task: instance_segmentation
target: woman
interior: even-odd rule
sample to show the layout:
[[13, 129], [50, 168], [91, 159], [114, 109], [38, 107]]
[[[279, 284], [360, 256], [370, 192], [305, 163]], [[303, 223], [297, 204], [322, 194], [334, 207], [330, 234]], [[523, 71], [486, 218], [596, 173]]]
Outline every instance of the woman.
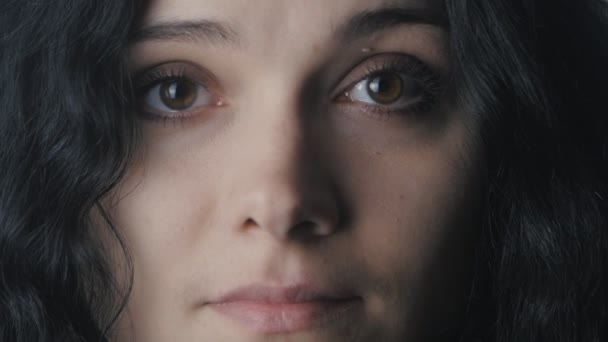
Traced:
[[218, 0], [88, 1], [8, 1], [1, 4], [0, 140], [0, 338], [5, 341], [601, 341], [607, 339], [607, 175], [608, 145], [603, 82], [608, 73], [608, 8], [603, 1], [372, 0], [227, 2]]

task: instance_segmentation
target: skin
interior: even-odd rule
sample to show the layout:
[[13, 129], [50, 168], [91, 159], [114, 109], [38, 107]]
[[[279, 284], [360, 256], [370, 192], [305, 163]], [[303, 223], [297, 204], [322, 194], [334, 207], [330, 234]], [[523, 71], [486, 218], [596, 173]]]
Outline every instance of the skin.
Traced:
[[[468, 293], [473, 250], [480, 222], [484, 175], [474, 116], [460, 110], [449, 82], [448, 30], [428, 23], [401, 24], [352, 40], [339, 39], [336, 29], [360, 12], [390, 7], [437, 9], [439, 5], [430, 1], [334, 0], [284, 1], [158, 0], [149, 2], [141, 27], [174, 20], [217, 20], [231, 25], [238, 40], [231, 43], [206, 39], [142, 40], [132, 43], [131, 65], [135, 78], [177, 61], [206, 69], [200, 79], [214, 95], [214, 100], [187, 112], [191, 116], [182, 120], [141, 118], [141, 142], [120, 186], [107, 198], [106, 205], [128, 248], [134, 271], [132, 294], [114, 332], [117, 341], [432, 341], [461, 324]], [[293, 332], [273, 334], [256, 332], [202, 304], [240, 286], [255, 283], [283, 286], [302, 279], [333, 286], [346, 286], [362, 299], [355, 308], [328, 323]], [[339, 96], [344, 88], [364, 77], [370, 60], [389, 54], [413, 56], [441, 75], [446, 86], [431, 109], [421, 115], [372, 112], [360, 101]], [[143, 96], [141, 111], [149, 110], [146, 100]], [[372, 105], [380, 112], [386, 107]]]

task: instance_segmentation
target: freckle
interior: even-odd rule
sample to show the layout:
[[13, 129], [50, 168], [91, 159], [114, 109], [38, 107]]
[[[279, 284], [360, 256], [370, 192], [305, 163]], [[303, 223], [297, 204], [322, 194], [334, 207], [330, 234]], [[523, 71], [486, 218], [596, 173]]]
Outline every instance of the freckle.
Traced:
[[400, 200], [404, 200], [404, 195], [400, 195], [399, 198]]

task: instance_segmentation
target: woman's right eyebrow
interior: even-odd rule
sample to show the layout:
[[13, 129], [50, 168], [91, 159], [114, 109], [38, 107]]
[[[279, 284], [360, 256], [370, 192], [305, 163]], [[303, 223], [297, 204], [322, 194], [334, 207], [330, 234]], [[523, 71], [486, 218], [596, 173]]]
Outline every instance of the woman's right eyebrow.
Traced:
[[186, 21], [169, 21], [140, 27], [133, 32], [130, 37], [130, 43], [133, 44], [145, 41], [166, 41], [197, 42], [204, 41], [213, 44], [227, 45], [237, 47], [241, 45], [240, 38], [236, 31], [230, 24], [222, 22], [210, 20], [190, 20]]
[[[130, 43], [133, 44], [145, 41], [174, 41], [190, 43], [195, 42], [205, 42], [215, 45], [220, 45], [238, 48], [242, 47], [243, 43], [238, 31], [229, 23], [218, 21], [201, 19], [201, 20], [167, 21], [141, 27], [134, 31], [130, 38]], [[405, 7], [389, 7], [364, 11], [355, 15], [338, 27], [333, 34], [336, 40], [348, 42], [386, 30], [399, 25], [410, 24], [427, 24], [446, 29], [448, 25], [443, 13], [428, 9]]]

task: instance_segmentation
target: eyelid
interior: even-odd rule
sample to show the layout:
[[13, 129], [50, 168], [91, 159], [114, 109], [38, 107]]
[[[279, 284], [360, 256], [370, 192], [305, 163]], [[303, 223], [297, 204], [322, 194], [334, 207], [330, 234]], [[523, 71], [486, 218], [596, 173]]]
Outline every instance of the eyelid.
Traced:
[[[164, 121], [175, 119], [183, 119], [194, 116], [209, 109], [225, 105], [225, 101], [222, 95], [223, 91], [216, 77], [208, 71], [200, 66], [187, 61], [172, 61], [156, 65], [137, 73], [133, 80], [138, 104], [148, 109], [140, 109], [139, 113], [149, 119]], [[207, 106], [201, 106], [179, 111], [161, 111], [154, 108], [150, 109], [149, 106], [144, 106], [142, 102], [148, 93], [164, 81], [171, 80], [178, 80], [183, 79], [191, 81], [208, 92], [213, 99], [212, 104]]]
[[386, 71], [396, 70], [405, 74], [424, 83], [439, 83], [439, 73], [434, 70], [429, 66], [415, 57], [401, 53], [382, 53], [368, 57], [357, 64], [354, 68], [350, 69], [338, 84], [338, 86], [333, 88], [330, 98], [334, 100], [342, 95], [358, 83], [364, 80]]
[[191, 62], [178, 60], [163, 63], [152, 66], [136, 73], [133, 78], [136, 89], [144, 89], [164, 79], [177, 78], [184, 78], [189, 79], [204, 87], [210, 91], [223, 92], [217, 79], [214, 75], [204, 68]]

